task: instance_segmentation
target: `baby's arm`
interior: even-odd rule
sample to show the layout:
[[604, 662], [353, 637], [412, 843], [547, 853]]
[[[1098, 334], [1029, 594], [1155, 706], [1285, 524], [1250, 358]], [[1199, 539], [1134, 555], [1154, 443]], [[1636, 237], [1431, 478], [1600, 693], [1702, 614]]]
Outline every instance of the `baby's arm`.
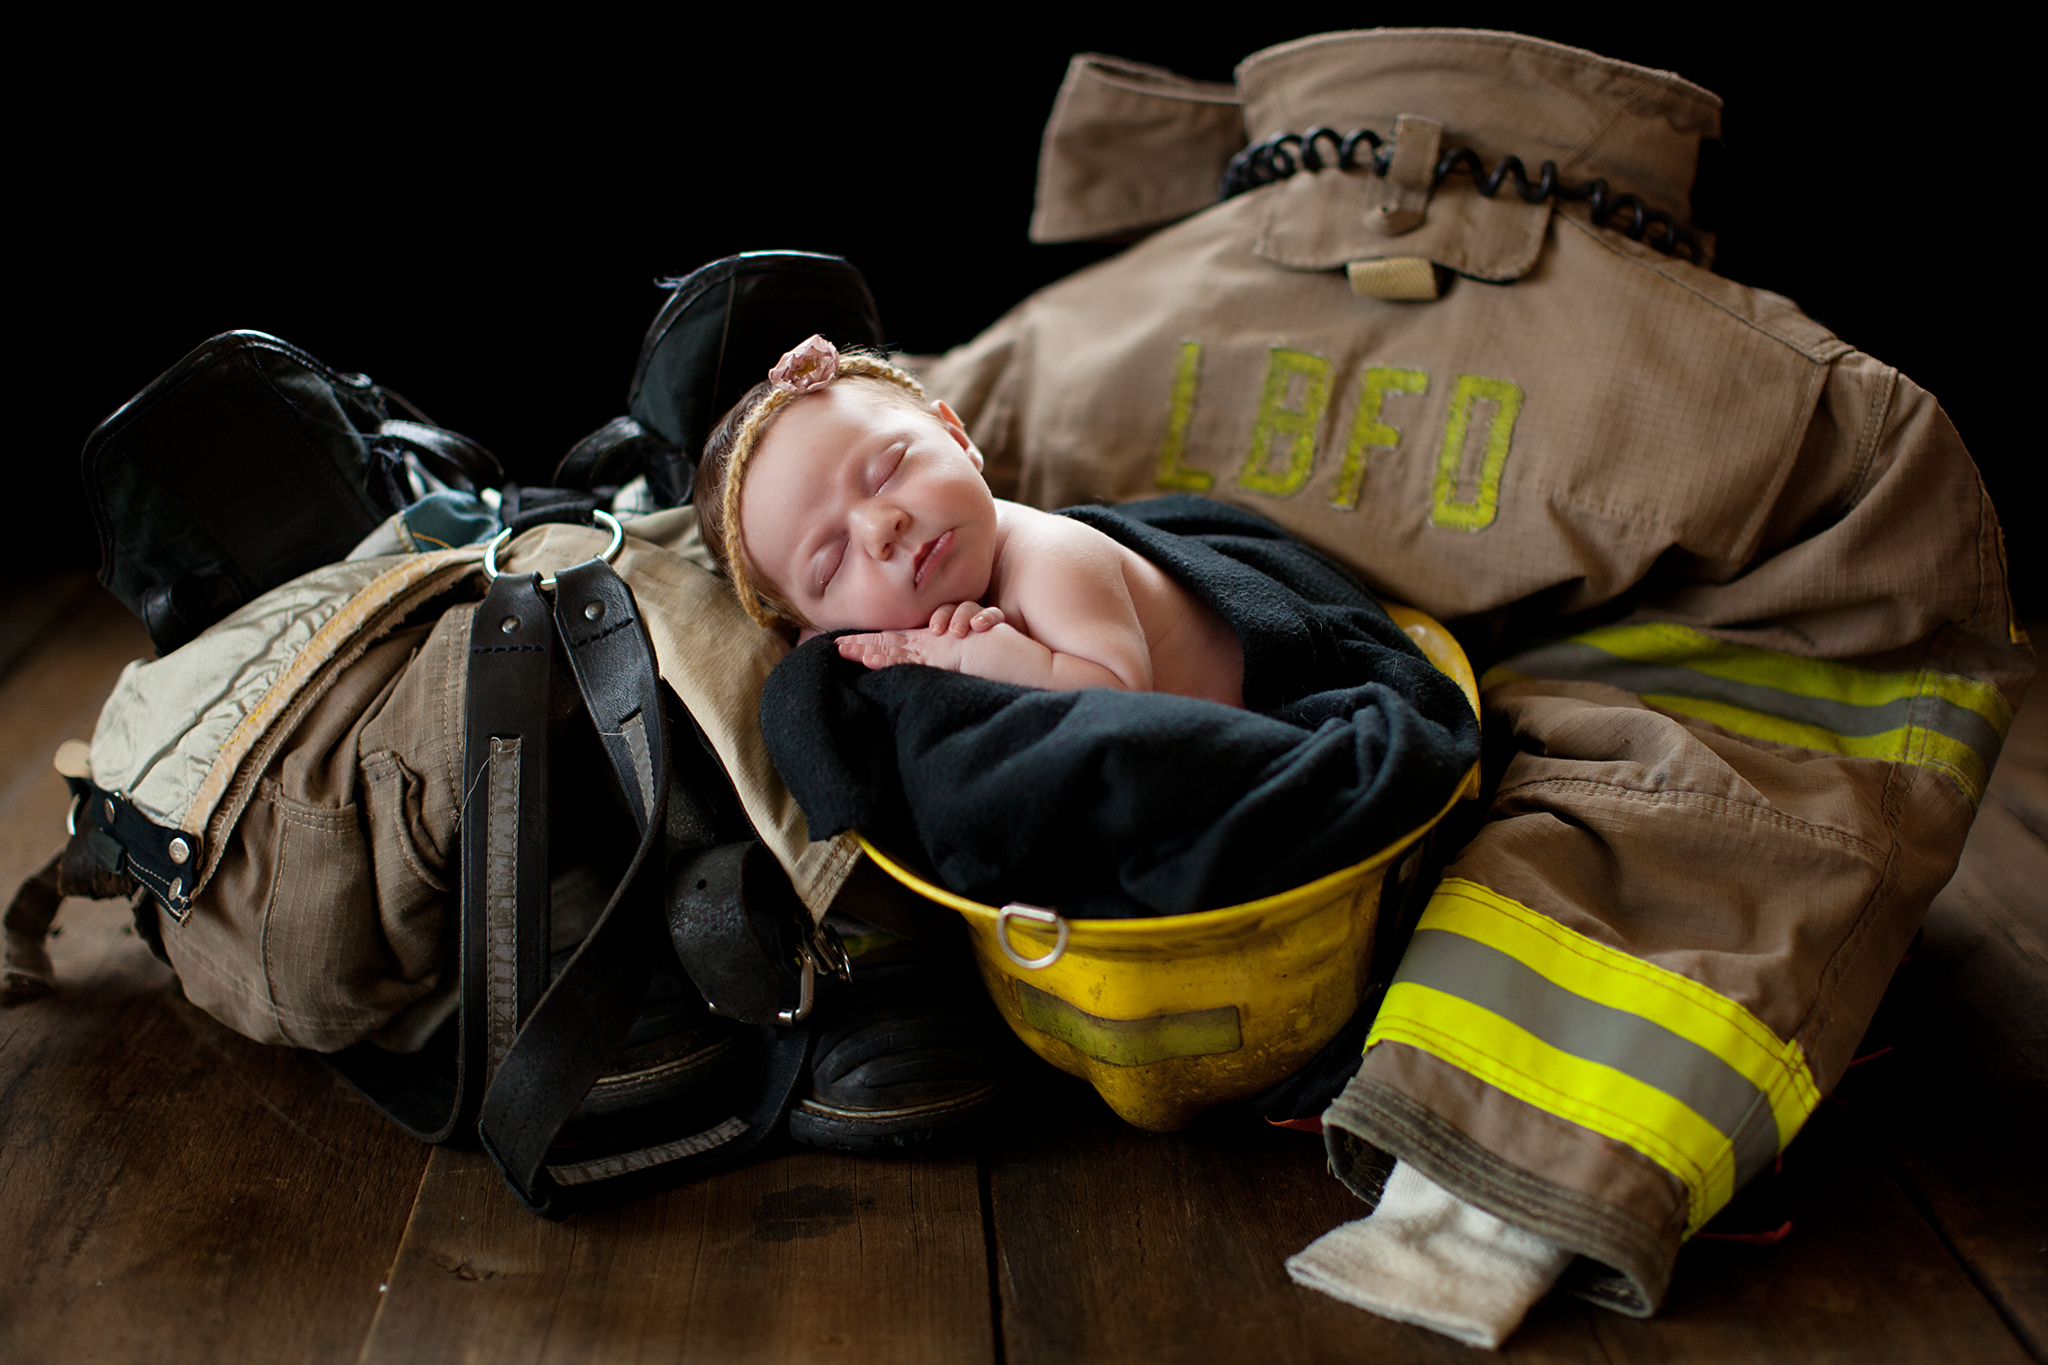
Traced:
[[1093, 687], [1148, 691], [1152, 683], [1150, 651], [1123, 573], [1120, 548], [1102, 534], [1068, 519], [1036, 514], [1029, 533], [1013, 535], [1005, 555], [1005, 575], [1016, 591], [1006, 593], [1026, 614], [1022, 630], [1000, 610], [967, 603], [938, 610], [927, 630], [882, 632], [841, 638], [841, 655], [880, 668], [911, 661], [1022, 685], [1064, 690]]
[[872, 670], [905, 663], [915, 663], [961, 671], [962, 644], [971, 633], [985, 633], [1004, 623], [1006, 615], [997, 607], [965, 602], [937, 608], [927, 629], [872, 632], [840, 637], [837, 643], [841, 657], [863, 663]]
[[1124, 688], [1128, 685], [1113, 671], [1080, 656], [1054, 651], [1004, 621], [1000, 610], [968, 603], [940, 610], [935, 619], [963, 612], [970, 627], [956, 634], [944, 622], [923, 630], [878, 632], [840, 637], [840, 655], [877, 670], [902, 663], [917, 663], [999, 681], [1058, 690], [1098, 687]]

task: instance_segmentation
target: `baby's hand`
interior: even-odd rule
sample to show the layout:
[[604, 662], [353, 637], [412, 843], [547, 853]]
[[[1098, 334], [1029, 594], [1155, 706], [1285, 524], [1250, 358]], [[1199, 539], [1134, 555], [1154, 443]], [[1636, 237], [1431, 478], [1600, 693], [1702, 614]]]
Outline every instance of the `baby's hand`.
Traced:
[[[970, 652], [983, 649], [996, 638], [989, 633], [1008, 625], [1001, 609], [968, 602], [937, 608], [927, 629], [881, 631], [841, 637], [838, 642], [841, 656], [876, 670], [908, 662], [955, 671], [980, 672], [965, 665]], [[1015, 635], [1014, 629], [1003, 633]]]
[[970, 632], [977, 633], [986, 632], [1007, 619], [1000, 608], [993, 606], [983, 607], [973, 602], [964, 602], [949, 606], [942, 606], [935, 611], [929, 623], [930, 630], [935, 634], [949, 634], [956, 638], [965, 638]]
[[943, 630], [894, 630], [841, 637], [837, 643], [842, 658], [862, 663], [870, 669], [881, 669], [900, 664], [913, 663], [956, 671], [960, 670], [964, 641]]

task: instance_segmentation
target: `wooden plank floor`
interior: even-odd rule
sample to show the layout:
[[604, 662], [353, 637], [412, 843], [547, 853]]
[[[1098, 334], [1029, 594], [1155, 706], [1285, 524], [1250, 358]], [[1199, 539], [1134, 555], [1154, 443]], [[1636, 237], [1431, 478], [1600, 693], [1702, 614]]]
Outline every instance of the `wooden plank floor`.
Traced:
[[[748, 1169], [600, 1215], [549, 1225], [524, 1213], [479, 1153], [413, 1145], [305, 1057], [245, 1042], [191, 1007], [127, 927], [125, 906], [69, 902], [51, 944], [61, 992], [0, 1014], [0, 1361], [662, 1361], [1442, 1361], [1468, 1354], [1444, 1339], [1355, 1311], [1287, 1281], [1283, 1258], [1360, 1208], [1326, 1173], [1319, 1141], [1222, 1114], [1163, 1138], [1122, 1127], [1084, 1087], [1047, 1072], [1017, 1118], [977, 1150], [904, 1158], [853, 1158], [789, 1146]], [[1775, 1246], [1693, 1243], [1661, 1316], [1636, 1322], [1560, 1297], [1541, 1303], [1504, 1355], [1526, 1361], [2026, 1361], [2048, 1337], [2048, 687], [2017, 722], [1955, 882], [1943, 893], [1872, 1034], [1894, 1050], [1859, 1068], [1786, 1155], [1793, 1235]], [[87, 581], [75, 576], [37, 585], [0, 619], [0, 878], [9, 892], [57, 843], [66, 799], [48, 757], [61, 738], [87, 735], [121, 663], [148, 650], [136, 623]]]

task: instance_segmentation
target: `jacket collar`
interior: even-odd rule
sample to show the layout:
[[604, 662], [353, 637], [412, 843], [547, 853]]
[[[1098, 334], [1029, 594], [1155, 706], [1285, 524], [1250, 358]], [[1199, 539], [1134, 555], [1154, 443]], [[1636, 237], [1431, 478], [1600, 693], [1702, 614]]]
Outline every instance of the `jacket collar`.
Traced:
[[1484, 30], [1384, 29], [1318, 35], [1265, 49], [1242, 62], [1235, 73], [1249, 141], [1326, 125], [1344, 133], [1363, 126], [1390, 137], [1400, 114], [1418, 115], [1443, 124], [1443, 144], [1469, 146], [1491, 165], [1501, 154], [1519, 155], [1533, 178], [1543, 160], [1554, 160], [1567, 183], [1604, 175], [1617, 192], [1631, 192], [1683, 222], [1690, 219], [1690, 194], [1702, 138], [1719, 136], [1721, 99], [1682, 78], [1536, 38]]

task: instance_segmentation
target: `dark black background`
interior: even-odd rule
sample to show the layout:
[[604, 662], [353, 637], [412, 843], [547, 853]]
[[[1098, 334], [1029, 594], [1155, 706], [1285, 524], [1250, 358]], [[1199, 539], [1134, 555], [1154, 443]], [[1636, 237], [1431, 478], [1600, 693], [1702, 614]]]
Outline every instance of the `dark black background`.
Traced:
[[[185, 19], [146, 30], [124, 20], [47, 51], [49, 88], [17, 130], [16, 297], [28, 302], [11, 463], [33, 559], [90, 566], [98, 560], [76, 477], [78, 447], [97, 421], [207, 335], [242, 326], [278, 333], [340, 368], [363, 370], [497, 452], [519, 478], [542, 482], [568, 444], [620, 411], [641, 334], [660, 299], [652, 281], [737, 250], [788, 246], [846, 254], [867, 272], [894, 343], [926, 353], [966, 340], [1030, 290], [1109, 252], [1026, 242], [1040, 130], [1071, 53], [1100, 50], [1216, 80], [1260, 46], [1380, 18], [1345, 5], [1241, 6], [1244, 16], [1199, 23], [1186, 13], [979, 7], [865, 12], [742, 5], [646, 23], [432, 32], [338, 14], [323, 29], [275, 30], [275, 19]], [[2031, 154], [2005, 139], [2036, 77], [2016, 36], [1923, 13], [1914, 28], [1801, 29], [1789, 11], [1639, 13], [1624, 18], [1475, 5], [1403, 21], [1516, 29], [1684, 75], [1725, 96], [1723, 144], [1710, 150], [1696, 195], [1699, 221], [1720, 233], [1719, 271], [1789, 295], [1852, 343], [1898, 366], [1944, 400], [2001, 506], [2023, 605], [2040, 610], [2042, 567], [2020, 497], [2036, 452], [2020, 438], [2026, 388], [2011, 351], [2031, 351], [2017, 320], [2031, 305], [2032, 190], [2012, 174]]]

